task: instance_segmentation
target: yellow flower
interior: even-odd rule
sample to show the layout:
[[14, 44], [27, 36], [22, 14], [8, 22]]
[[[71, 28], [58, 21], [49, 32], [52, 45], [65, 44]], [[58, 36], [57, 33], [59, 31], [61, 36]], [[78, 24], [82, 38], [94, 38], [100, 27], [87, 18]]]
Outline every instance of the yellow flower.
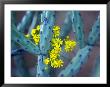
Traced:
[[37, 35], [37, 34], [33, 36], [33, 40], [35, 37], [36, 39], [40, 38], [40, 34]]
[[53, 60], [57, 58], [57, 55], [54, 49], [50, 52], [50, 59]]
[[48, 65], [50, 61], [49, 62], [49, 58], [45, 58], [44, 60], [44, 64]]
[[56, 54], [57, 52], [57, 54], [61, 52], [61, 47], [57, 46], [55, 47], [54, 48]]
[[51, 61], [51, 67], [56, 68], [58, 67], [58, 64], [56, 60], [55, 59], [52, 63]]
[[36, 30], [39, 31], [40, 31], [40, 25], [37, 25]]
[[31, 36], [28, 34], [26, 34], [25, 37], [28, 38]]
[[59, 68], [64, 65], [62, 64], [64, 63], [60, 58], [58, 61], [58, 66]]
[[55, 68], [59, 68], [62, 67], [64, 62], [60, 59], [56, 59], [58, 60], [53, 60], [55, 61], [51, 62], [51, 67]]
[[53, 37], [58, 37], [60, 35], [60, 31], [54, 31]]
[[52, 60], [57, 59], [57, 57], [61, 56], [59, 54], [61, 51], [61, 47], [58, 46], [57, 48], [57, 46], [53, 48], [50, 52], [50, 59]]
[[36, 39], [34, 40], [36, 45], [38, 45], [39, 41], [40, 40]]
[[54, 31], [53, 37], [58, 37], [60, 34], [60, 27], [58, 26], [54, 26], [53, 29], [53, 33]]
[[31, 34], [33, 37], [36, 33], [36, 29], [32, 29]]
[[63, 43], [63, 41], [59, 38], [52, 38], [52, 46], [59, 46], [60, 47]]
[[62, 45], [63, 43], [63, 41], [59, 38], [57, 38], [56, 41], [57, 44]]
[[60, 27], [58, 26], [53, 26], [53, 30], [55, 31], [59, 31], [60, 29]]
[[33, 39], [36, 45], [38, 45], [38, 44], [40, 40], [40, 34], [36, 35], [35, 36], [34, 34]]
[[76, 46], [76, 42], [72, 40], [66, 40], [65, 43], [65, 48], [64, 48], [66, 52], [72, 51], [75, 46]]
[[70, 37], [68, 36], [66, 36], [67, 41]]

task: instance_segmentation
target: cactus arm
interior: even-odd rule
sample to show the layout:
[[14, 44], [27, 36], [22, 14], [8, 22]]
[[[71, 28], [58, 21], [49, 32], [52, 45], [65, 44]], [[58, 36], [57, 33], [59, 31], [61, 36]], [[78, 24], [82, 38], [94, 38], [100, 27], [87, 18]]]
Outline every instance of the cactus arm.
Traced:
[[49, 69], [47, 72], [45, 69], [46, 65], [43, 63], [43, 59], [46, 57], [42, 55], [38, 55], [38, 59], [36, 60], [38, 60], [37, 64], [38, 62], [37, 67], [37, 71], [36, 76], [39, 77], [49, 77]]
[[100, 34], [100, 20], [99, 15], [96, 21], [92, 27], [92, 29], [90, 33], [89, 32], [89, 36], [87, 42], [88, 45], [94, 45], [99, 38]]
[[70, 17], [70, 12], [68, 12], [65, 19], [63, 24], [61, 28], [60, 37], [60, 38], [64, 39], [70, 32], [72, 29], [72, 23]]
[[75, 31], [75, 36], [77, 41], [79, 44], [80, 48], [83, 48], [85, 46], [84, 39], [84, 34], [83, 30], [84, 30], [83, 20], [82, 19], [79, 11], [73, 11], [72, 10], [71, 15], [72, 27], [74, 33]]
[[19, 44], [24, 50], [29, 52], [33, 54], [40, 54], [40, 51], [38, 46], [37, 46], [33, 43], [32, 42], [32, 41], [26, 39], [22, 33], [18, 31], [17, 30], [15, 26], [13, 24], [12, 28], [11, 32], [12, 30], [12, 32], [11, 36], [12, 40]]
[[92, 46], [85, 46], [84, 48], [80, 49], [74, 58], [73, 57], [70, 63], [69, 63], [65, 69], [60, 72], [58, 76], [64, 76], [62, 77], [71, 76], [75, 76], [79, 71], [82, 65], [85, 64], [88, 58], [89, 53], [92, 48]]
[[[52, 29], [54, 25], [55, 18], [54, 17], [55, 13], [50, 11], [43, 11], [43, 13], [41, 15], [41, 21], [42, 25], [41, 23], [40, 36], [40, 50], [42, 54], [48, 54], [48, 50], [50, 49], [50, 42], [52, 38]], [[38, 55], [38, 62], [37, 71], [37, 75], [35, 76], [47, 76], [48, 78], [49, 74], [49, 71], [46, 71], [45, 68], [46, 66], [43, 62], [43, 60], [49, 55], [44, 56], [42, 55]]]
[[[52, 31], [52, 27], [53, 29], [55, 19], [54, 16], [55, 13], [53, 12], [48, 11], [44, 11], [41, 16], [41, 21], [42, 25], [41, 23], [40, 36], [40, 49], [42, 53], [46, 54], [50, 48], [50, 42], [52, 38], [52, 33], [53, 35]], [[46, 23], [47, 22], [49, 23]], [[48, 44], [48, 45], [47, 46], [47, 44]]]
[[29, 27], [28, 34], [31, 34], [32, 29], [36, 27], [36, 25], [40, 24], [39, 22], [40, 18], [39, 15], [40, 17], [40, 12], [35, 12], [34, 16], [33, 17], [31, 25]]
[[[70, 11], [68, 12], [67, 12], [64, 22], [61, 28], [60, 35], [60, 37], [62, 40], [71, 32], [72, 28], [72, 24], [70, 16], [71, 15], [71, 11]], [[60, 54], [62, 59], [64, 59], [65, 56], [65, 59], [68, 58], [67, 52], [66, 54], [64, 51], [64, 47], [62, 47], [62, 52]]]
[[27, 11], [25, 15], [23, 17], [21, 21], [17, 26], [17, 30], [21, 32], [25, 32], [24, 31], [26, 28], [28, 24], [29, 26], [29, 22], [30, 23], [33, 16], [33, 12], [31, 11]]

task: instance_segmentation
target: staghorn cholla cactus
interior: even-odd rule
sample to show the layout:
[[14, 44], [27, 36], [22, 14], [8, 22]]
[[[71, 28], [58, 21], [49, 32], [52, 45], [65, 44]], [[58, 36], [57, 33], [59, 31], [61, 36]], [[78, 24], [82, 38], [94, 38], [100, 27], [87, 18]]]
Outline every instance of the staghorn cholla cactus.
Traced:
[[[66, 17], [62, 26], [61, 27], [59, 36], [56, 38], [62, 38], [60, 39], [62, 43], [61, 47], [60, 57], [59, 57], [60, 63], [62, 60], [62, 65], [64, 60], [65, 63], [65, 59], [64, 58], [60, 58], [61, 56], [66, 57], [66, 59], [71, 56], [66, 55], [69, 53], [66, 51], [66, 46], [67, 40], [69, 43], [73, 43], [72, 42], [71, 40], [68, 40], [68, 35], [72, 32], [74, 32], [74, 41], [73, 42], [76, 42], [76, 48], [72, 47], [75, 48], [70, 50], [73, 50], [68, 52], [72, 53], [77, 47], [79, 47], [77, 50], [75, 55], [74, 56], [66, 66], [60, 65], [63, 67], [57, 75], [54, 75], [57, 68], [55, 70], [52, 66], [53, 63], [49, 66], [48, 62], [50, 62], [46, 59], [49, 59], [50, 55], [49, 53], [55, 48], [51, 45], [53, 37], [53, 36], [55, 32], [53, 29], [55, 25], [56, 16], [56, 12], [54, 11], [36, 11], [38, 12], [31, 11], [27, 11], [23, 18], [22, 18], [21, 22], [17, 25], [16, 18], [16, 12], [12, 12], [11, 16], [12, 16], [11, 30], [12, 34], [11, 33], [12, 47], [12, 57], [15, 57], [15, 65], [18, 66], [16, 70], [15, 71], [22, 69], [19, 73], [23, 73], [25, 74], [17, 75], [15, 76], [23, 76], [28, 75], [26, 76], [31, 76], [27, 69], [22, 66], [23, 62], [25, 64], [26, 61], [23, 60], [21, 55], [23, 55], [23, 53], [28, 52], [35, 56], [37, 60], [36, 63], [35, 67], [36, 69], [36, 75], [34, 76], [42, 77], [61, 76], [59, 77], [72, 76], [77, 76], [78, 72], [80, 71], [81, 67], [87, 63], [89, 54], [90, 54], [96, 43], [100, 36], [100, 19], [99, 15], [95, 23], [93, 24], [92, 29], [89, 34], [87, 41], [84, 41], [84, 26], [82, 17], [80, 13], [80, 11], [71, 11], [67, 12]], [[40, 29], [38, 35], [40, 36], [39, 39], [40, 40], [36, 43], [31, 39], [35, 36], [30, 36], [33, 30], [34, 29], [39, 27]], [[97, 69], [94, 69], [95, 67], [93, 69], [92, 74], [89, 76], [97, 76], [97, 71], [99, 68], [97, 64], [96, 63]], [[24, 61], [20, 63], [16, 62], [19, 61]], [[44, 61], [45, 59], [47, 64], [44, 63]], [[99, 60], [96, 61], [98, 61], [97, 63], [99, 64]], [[71, 45], [73, 46], [75, 43]], [[73, 36], [69, 36], [72, 37], [73, 37]]]
[[72, 25], [73, 28], [72, 28], [76, 35], [75, 34], [77, 42], [79, 42], [80, 49], [81, 48], [85, 47], [84, 46], [84, 31], [83, 33], [84, 27], [83, 22], [81, 17], [80, 12], [76, 11], [72, 11], [71, 13], [71, 17]]
[[40, 49], [41, 53], [38, 57], [38, 61], [37, 72], [37, 76], [49, 76], [49, 70], [48, 73], [45, 69], [45, 64], [43, 64], [43, 60], [46, 56], [48, 51], [50, 48], [50, 42], [52, 38], [52, 27], [54, 26], [55, 16], [54, 18], [55, 13], [53, 12], [47, 11], [43, 11], [41, 15], [41, 21], [42, 25], [41, 23], [40, 36], [40, 44], [39, 42], [40, 46]]

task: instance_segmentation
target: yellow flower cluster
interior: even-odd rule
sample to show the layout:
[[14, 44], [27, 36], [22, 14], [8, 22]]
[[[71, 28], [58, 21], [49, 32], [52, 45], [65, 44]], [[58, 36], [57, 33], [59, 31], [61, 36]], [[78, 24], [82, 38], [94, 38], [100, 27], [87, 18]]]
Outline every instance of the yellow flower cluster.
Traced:
[[63, 61], [60, 59], [59, 58], [60, 55], [59, 54], [61, 51], [61, 46], [63, 43], [63, 41], [59, 38], [58, 37], [60, 33], [60, 27], [58, 26], [54, 26], [53, 29], [53, 33], [54, 31], [53, 37], [51, 41], [51, 44], [53, 48], [49, 53], [50, 58], [46, 58], [45, 57], [44, 62], [47, 66], [49, 64], [52, 66], [50, 67], [57, 68], [61, 68], [59, 67], [63, 66]]
[[40, 40], [40, 33], [39, 35], [40, 29], [40, 25], [36, 25], [38, 26], [34, 29], [32, 29], [31, 34], [34, 41], [37, 46]]
[[53, 29], [53, 37], [51, 41], [51, 44], [52, 48], [49, 52], [49, 57], [45, 58], [44, 60], [44, 64], [46, 64], [48, 66], [49, 65], [54, 68], [59, 68], [63, 66], [64, 62], [59, 58], [60, 56], [60, 52], [62, 51], [61, 47], [64, 43], [65, 47], [66, 48], [64, 48], [66, 52], [68, 52], [72, 51], [75, 46], [76, 46], [76, 42], [72, 40], [71, 41], [69, 36], [68, 35], [64, 41], [63, 41], [59, 38], [60, 32], [60, 27], [58, 26], [54, 26]]
[[[45, 70], [48, 70], [48, 67], [47, 66], [49, 65], [54, 68], [59, 68], [63, 66], [64, 62], [59, 58], [60, 56], [60, 52], [62, 51], [61, 47], [64, 43], [64, 46], [65, 44], [64, 49], [67, 53], [68, 52], [72, 51], [76, 45], [76, 42], [72, 40], [71, 41], [69, 36], [66, 37], [66, 39], [64, 39], [64, 41], [59, 38], [60, 32], [60, 27], [58, 26], [54, 26], [53, 29], [53, 37], [51, 41], [51, 44], [52, 48], [49, 52], [49, 57], [48, 57], [43, 60], [44, 64], [46, 64]], [[40, 33], [39, 35], [40, 29], [40, 25], [36, 25], [38, 26], [34, 29], [32, 29], [31, 34], [32, 38], [36, 45], [38, 45], [40, 40]], [[30, 38], [30, 35], [28, 34], [24, 36], [27, 38]]]
[[61, 51], [61, 46], [63, 42], [62, 40], [58, 38], [54, 38], [52, 41], [52, 43], [53, 49], [51, 50], [49, 54], [50, 58], [46, 58], [45, 57], [44, 62], [46, 65], [50, 64], [52, 66], [50, 67], [57, 68], [61, 68], [59, 67], [63, 66], [63, 61], [60, 59], [59, 58], [60, 55], [59, 54]]
[[54, 32], [53, 37], [58, 37], [60, 34], [60, 27], [58, 26], [54, 26], [53, 29], [53, 34]]
[[76, 42], [72, 40], [69, 40], [69, 36], [68, 35], [65, 41], [64, 40], [65, 44], [65, 48], [64, 48], [66, 52], [69, 52], [73, 50], [76, 45]]

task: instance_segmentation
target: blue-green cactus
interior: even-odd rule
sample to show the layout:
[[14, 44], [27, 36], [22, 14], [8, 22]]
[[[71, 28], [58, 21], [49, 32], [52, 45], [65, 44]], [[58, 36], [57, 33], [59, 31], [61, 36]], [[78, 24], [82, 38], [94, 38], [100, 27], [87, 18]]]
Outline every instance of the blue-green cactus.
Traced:
[[[89, 45], [85, 46], [84, 48], [79, 50], [75, 57], [71, 60], [71, 62], [65, 69], [60, 72], [58, 76], [75, 76], [78, 72], [80, 69], [80, 68], [82, 65], [83, 64], [87, 61], [87, 58], [93, 45], [94, 43], [95, 45], [95, 43], [99, 38], [100, 31], [99, 27], [100, 29], [99, 24], [100, 26], [99, 21], [99, 16], [98, 19], [95, 23], [92, 28], [92, 33], [91, 31], [89, 35], [88, 39], [89, 37], [88, 41]], [[91, 38], [92, 36], [92, 40], [91, 42]], [[96, 31], [97, 29], [97, 33]]]
[[72, 12], [68, 12], [66, 15], [66, 17], [62, 26], [61, 27], [60, 37], [63, 39], [71, 32], [72, 28], [72, 24], [70, 16], [71, 14], [70, 13]]
[[49, 71], [48, 73], [45, 69], [45, 67], [47, 67], [43, 62], [43, 61], [46, 57], [47, 56], [49, 56], [47, 54], [50, 48], [50, 42], [52, 38], [52, 31], [54, 24], [55, 18], [54, 14], [55, 16], [55, 13], [50, 11], [43, 11], [41, 15], [41, 23], [40, 28], [41, 26], [40, 31], [40, 44], [39, 42], [40, 46], [40, 50], [42, 54], [45, 54], [45, 57], [44, 55], [38, 55], [38, 61], [37, 72], [37, 76], [49, 76]]
[[83, 21], [81, 17], [81, 15], [79, 11], [73, 11], [72, 10], [71, 15], [72, 27], [74, 33], [75, 31], [75, 36], [77, 41], [79, 44], [80, 48], [83, 48], [85, 46], [84, 39], [84, 28]]
[[15, 26], [13, 24], [12, 29], [13, 30], [11, 30], [13, 34], [11, 34], [11, 39], [17, 43], [25, 50], [33, 54], [37, 54], [35, 55], [40, 54], [40, 52], [38, 46], [37, 46], [33, 43], [31, 43], [33, 42], [28, 39], [26, 39], [26, 38], [23, 34], [18, 31], [17, 30]]
[[75, 76], [80, 70], [81, 66], [87, 62], [88, 56], [92, 48], [92, 46], [85, 46], [85, 47], [79, 50], [74, 58], [73, 57], [70, 63], [69, 63], [65, 69], [60, 72], [58, 76], [64, 77], [67, 76]]
[[19, 24], [17, 26], [17, 30], [21, 31], [19, 32], [24, 32], [24, 31], [27, 27], [27, 25], [31, 22], [33, 15], [34, 12], [30, 11], [27, 11], [26, 13]]
[[[40, 28], [41, 26], [40, 33], [40, 49], [42, 53], [47, 54], [47, 53], [50, 48], [50, 42], [52, 38], [52, 33], [53, 35], [52, 30], [54, 25], [55, 19], [55, 15], [54, 17], [55, 13], [54, 12], [48, 11], [43, 11], [43, 13], [41, 15], [41, 23]], [[47, 44], [49, 45], [46, 45]]]
[[[16, 22], [16, 18], [15, 17], [16, 13], [13, 13], [12, 19], [11, 30], [12, 34], [11, 35], [11, 39], [14, 43], [16, 48], [16, 46], [19, 46], [21, 48], [16, 50], [16, 49], [12, 49], [12, 55], [14, 54], [18, 54], [14, 56], [20, 56], [19, 55], [19, 50], [26, 52], [26, 51], [36, 56], [37, 59], [36, 64], [36, 76], [45, 77], [52, 76], [53, 70], [49, 66], [44, 64], [44, 59], [49, 56], [48, 53], [51, 48], [51, 42], [50, 42], [52, 38], [53, 32], [52, 30], [54, 25], [55, 25], [55, 12], [53, 11], [44, 11], [40, 12], [28, 11], [26, 13], [19, 24], [17, 26]], [[68, 13], [67, 11], [66, 17], [64, 21], [63, 26], [61, 26], [60, 37], [62, 40], [71, 32], [75, 32], [75, 36], [76, 40], [79, 45], [80, 48], [75, 56], [75, 57], [72, 58], [70, 62], [57, 76], [62, 76], [60, 77], [69, 76], [76, 76], [82, 66], [87, 62], [89, 53], [90, 53], [96, 42], [99, 38], [100, 32], [100, 23], [99, 16], [95, 23], [92, 27], [92, 29], [89, 34], [87, 42], [87, 44], [85, 43], [84, 38], [84, 31], [83, 33], [84, 28], [83, 21], [82, 19], [79, 11], [69, 11]], [[40, 41], [38, 45], [37, 45], [31, 40], [30, 39], [25, 37], [25, 33], [24, 32], [26, 28], [28, 30], [27, 34], [31, 34], [32, 29], [36, 27], [36, 25], [40, 25]], [[67, 58], [68, 56], [66, 52], [65, 54], [64, 50], [62, 50], [63, 52], [61, 52], [62, 56], [66, 57]], [[22, 69], [22, 66], [19, 66], [23, 64], [24, 63], [20, 61], [22, 60], [19, 60], [19, 64], [21, 64], [17, 66]], [[17, 60], [21, 58], [19, 57], [15, 59]], [[27, 28], [27, 25], [29, 25], [29, 27]], [[26, 71], [20, 70], [24, 72]], [[63, 46], [61, 47], [64, 49]], [[13, 44], [12, 48], [14, 46]], [[17, 72], [19, 75], [18, 71]], [[16, 42], [17, 44], [15, 44]], [[15, 63], [17, 64], [17, 62]]]
[[89, 35], [87, 42], [88, 45], [93, 45], [97, 42], [96, 41], [100, 39], [99, 36], [100, 38], [100, 20], [99, 15], [96, 21], [92, 27], [92, 29]]
[[40, 19], [41, 21], [40, 16], [41, 12], [35, 12], [34, 16], [33, 17], [31, 25], [29, 27], [28, 34], [31, 34], [32, 29], [36, 27], [36, 25], [40, 24]]

